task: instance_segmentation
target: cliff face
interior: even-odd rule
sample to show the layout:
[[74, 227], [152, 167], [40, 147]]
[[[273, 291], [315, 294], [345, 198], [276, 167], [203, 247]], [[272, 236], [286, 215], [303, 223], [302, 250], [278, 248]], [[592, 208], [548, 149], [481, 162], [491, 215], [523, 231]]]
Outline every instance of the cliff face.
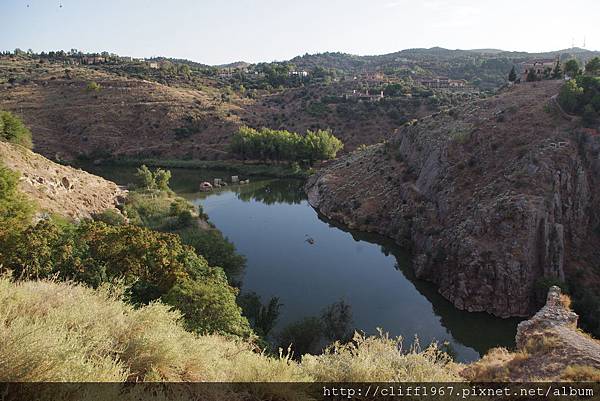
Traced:
[[570, 275], [589, 275], [591, 280], [599, 281], [591, 266], [600, 260], [594, 249], [600, 248], [600, 238], [593, 228], [598, 226], [600, 162], [599, 158], [600, 138], [597, 131], [577, 129], [576, 122], [564, 120], [553, 107], [551, 97], [559, 91], [560, 81], [518, 85], [496, 96], [425, 118], [401, 129], [386, 143], [350, 154], [328, 165], [309, 180], [306, 188], [311, 205], [328, 217], [362, 230], [379, 232], [414, 250], [414, 267], [417, 277], [432, 281], [438, 285], [440, 293], [461, 309], [488, 312], [502, 317], [529, 315], [536, 307], [533, 288], [543, 279], [563, 280]]
[[22, 147], [0, 141], [0, 163], [12, 170], [20, 173], [20, 189], [35, 202], [39, 210], [43, 213], [56, 213], [63, 216], [75, 219], [88, 218], [107, 209], [116, 209], [117, 204], [124, 201], [127, 192], [122, 190], [114, 183], [80, 170], [71, 167], [60, 165]]

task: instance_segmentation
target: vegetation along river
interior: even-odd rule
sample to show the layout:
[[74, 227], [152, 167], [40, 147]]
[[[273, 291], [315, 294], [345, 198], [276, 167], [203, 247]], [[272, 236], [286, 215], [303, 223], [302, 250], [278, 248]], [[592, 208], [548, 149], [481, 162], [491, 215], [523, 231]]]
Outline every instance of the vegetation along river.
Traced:
[[[490, 348], [498, 346], [513, 347], [518, 320], [497, 318], [484, 313], [471, 313], [458, 310], [438, 294], [434, 285], [415, 279], [410, 269], [410, 255], [389, 240], [380, 236], [352, 231], [327, 220], [309, 206], [302, 188], [303, 181], [288, 179], [274, 179], [254, 180], [250, 184], [230, 186], [210, 193], [198, 192], [200, 182], [217, 178], [228, 178], [232, 174], [222, 171], [174, 169], [171, 186], [175, 192], [202, 208], [216, 227], [235, 244], [238, 252], [248, 258], [242, 281], [241, 292], [255, 292], [265, 301], [278, 296], [283, 306], [274, 332], [307, 316], [318, 316], [325, 307], [342, 300], [351, 307], [353, 327], [368, 334], [376, 334], [379, 327], [393, 336], [403, 336], [405, 346], [411, 346], [416, 334], [422, 347], [436, 340], [441, 343], [447, 341], [459, 361], [470, 361], [476, 359]], [[93, 167], [93, 172], [123, 185], [133, 182], [135, 169], [130, 167]]]

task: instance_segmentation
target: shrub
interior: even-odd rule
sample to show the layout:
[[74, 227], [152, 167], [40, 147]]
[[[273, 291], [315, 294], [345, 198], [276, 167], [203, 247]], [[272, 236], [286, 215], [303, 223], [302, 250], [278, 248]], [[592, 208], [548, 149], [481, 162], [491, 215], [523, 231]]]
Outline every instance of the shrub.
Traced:
[[270, 358], [254, 352], [251, 343], [232, 340], [214, 335], [200, 337], [184, 330], [180, 323], [180, 314], [159, 302], [136, 309], [119, 300], [119, 293], [106, 289], [94, 290], [79, 285], [41, 281], [13, 283], [5, 278], [0, 278], [0, 339], [3, 345], [0, 349], [0, 378], [1, 382], [20, 381], [64, 381], [68, 382], [131, 381], [294, 381], [309, 379], [296, 364], [284, 358]]
[[34, 208], [32, 203], [22, 194], [18, 190], [18, 174], [0, 165], [0, 256], [6, 251], [5, 247], [10, 245], [6, 242], [11, 237], [26, 229], [31, 220]]
[[[86, 222], [76, 226], [70, 225], [61, 227], [50, 221], [43, 221], [24, 231], [4, 253], [4, 269], [11, 269], [14, 277], [36, 279], [54, 277], [65, 280], [72, 280], [96, 287], [106, 282], [120, 281], [125, 288], [129, 300], [135, 304], [146, 304], [162, 298], [175, 306], [183, 308], [188, 328], [204, 332], [212, 330], [237, 335], [248, 335], [250, 331], [243, 328], [249, 326], [235, 302], [236, 290], [229, 286], [222, 269], [209, 267], [205, 259], [195, 253], [192, 248], [183, 245], [177, 235], [161, 233], [133, 225], [109, 226], [101, 222]], [[196, 315], [199, 311], [206, 315]]]
[[115, 209], [107, 209], [99, 213], [94, 215], [92, 219], [114, 226], [123, 225], [127, 223], [127, 221], [125, 217]]
[[447, 382], [460, 380], [448, 355], [440, 351], [435, 344], [422, 351], [415, 345], [406, 352], [402, 351], [402, 342], [400, 338], [392, 339], [384, 335], [377, 337], [366, 337], [359, 334], [355, 334], [353, 341], [345, 344], [336, 343], [326, 349], [323, 355], [315, 356], [305, 354], [302, 358], [302, 370], [319, 382], [380, 382], [429, 381]]
[[31, 133], [21, 120], [13, 114], [9, 112], [0, 110], [0, 140], [3, 141], [17, 144], [28, 148], [32, 148]]
[[210, 333], [231, 334], [246, 337], [250, 336], [252, 332], [248, 320], [241, 316], [241, 308], [234, 302], [238, 291], [227, 285], [227, 279], [224, 273], [217, 268], [197, 280], [184, 280], [173, 287], [163, 299], [167, 303], [174, 306], [181, 311], [185, 319], [185, 324], [188, 330], [194, 331], [203, 334]]
[[281, 332], [277, 334], [276, 339], [279, 347], [285, 349], [293, 349], [296, 356], [299, 357], [305, 354], [315, 354], [320, 352], [322, 348], [322, 338], [323, 328], [321, 320], [316, 317], [308, 317], [286, 326]]
[[584, 382], [600, 382], [600, 369], [595, 368], [591, 366], [581, 365], [571, 365], [564, 369], [562, 373], [560, 378], [565, 381]]
[[101, 89], [101, 85], [94, 81], [87, 83], [86, 90], [89, 92], [99, 92]]
[[[121, 301], [122, 293], [118, 288], [103, 287], [97, 290], [75, 284], [40, 281], [12, 282], [3, 276], [0, 284], [0, 382], [27, 381], [95, 382], [102, 381], [202, 381], [225, 382], [366, 381], [458, 381], [454, 365], [433, 346], [421, 352], [415, 346], [407, 352], [402, 351], [400, 342], [386, 337], [365, 337], [357, 335], [351, 344], [331, 346], [323, 356], [304, 356], [299, 364], [286, 356], [272, 357], [256, 351], [252, 343], [216, 335], [198, 335], [185, 331], [182, 326], [179, 313], [158, 302], [137, 309]], [[263, 395], [262, 399], [290, 399], [282, 394], [267, 396]], [[254, 391], [266, 391], [257, 387]]]

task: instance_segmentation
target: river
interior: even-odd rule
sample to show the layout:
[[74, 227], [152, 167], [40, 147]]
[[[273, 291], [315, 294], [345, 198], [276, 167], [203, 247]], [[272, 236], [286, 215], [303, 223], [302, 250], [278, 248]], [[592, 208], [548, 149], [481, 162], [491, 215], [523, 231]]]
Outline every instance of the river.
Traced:
[[[352, 307], [353, 327], [368, 334], [375, 334], [379, 328], [393, 336], [402, 336], [406, 347], [410, 346], [417, 335], [422, 347], [435, 340], [441, 343], [448, 341], [458, 361], [467, 362], [477, 359], [490, 348], [500, 346], [513, 347], [518, 319], [500, 319], [484, 313], [471, 313], [459, 310], [438, 294], [433, 284], [415, 279], [410, 268], [410, 254], [388, 239], [375, 235], [356, 232], [329, 221], [311, 208], [302, 189], [302, 181], [287, 179], [263, 179], [253, 181], [249, 184], [231, 186], [209, 193], [197, 192], [200, 182], [217, 178], [228, 178], [229, 174], [223, 171], [172, 169], [171, 186], [176, 193], [202, 208], [216, 227], [235, 244], [238, 252], [248, 258], [242, 281], [242, 292], [256, 292], [264, 301], [276, 296], [283, 305], [275, 331], [307, 316], [318, 316], [325, 307], [341, 300]], [[132, 182], [135, 169], [128, 167], [103, 167], [89, 168], [92, 172], [123, 185]]]

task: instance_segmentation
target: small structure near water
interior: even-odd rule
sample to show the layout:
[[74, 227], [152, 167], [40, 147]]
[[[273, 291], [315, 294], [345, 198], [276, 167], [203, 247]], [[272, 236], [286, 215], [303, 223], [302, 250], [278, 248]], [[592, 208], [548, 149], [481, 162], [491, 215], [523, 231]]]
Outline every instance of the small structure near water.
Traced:
[[213, 185], [208, 182], [204, 181], [206, 182], [202, 182], [199, 187], [200, 191], [204, 192], [208, 192], [213, 190]]
[[[200, 184], [199, 188], [201, 192], [210, 192], [216, 188], [220, 188], [229, 185], [226, 181], [220, 178], [214, 178], [212, 184], [206, 180]], [[245, 184], [249, 184], [250, 180], [248, 179], [244, 180], [240, 180], [238, 176], [231, 176], [231, 184], [237, 184], [241, 185]]]

